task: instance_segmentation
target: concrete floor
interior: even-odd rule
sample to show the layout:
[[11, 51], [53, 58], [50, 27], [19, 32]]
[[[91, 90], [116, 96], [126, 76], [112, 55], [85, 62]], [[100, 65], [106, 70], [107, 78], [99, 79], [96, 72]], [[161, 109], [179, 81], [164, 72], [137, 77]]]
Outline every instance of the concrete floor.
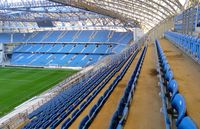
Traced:
[[150, 44], [147, 50], [147, 51], [142, 68], [138, 79], [138, 84], [137, 82], [136, 88], [130, 108], [128, 116], [124, 129], [164, 129], [164, 120], [163, 116], [160, 112], [161, 105], [161, 100], [159, 96], [160, 89], [158, 85], [158, 81], [156, 67], [156, 57], [155, 48], [153, 44]]

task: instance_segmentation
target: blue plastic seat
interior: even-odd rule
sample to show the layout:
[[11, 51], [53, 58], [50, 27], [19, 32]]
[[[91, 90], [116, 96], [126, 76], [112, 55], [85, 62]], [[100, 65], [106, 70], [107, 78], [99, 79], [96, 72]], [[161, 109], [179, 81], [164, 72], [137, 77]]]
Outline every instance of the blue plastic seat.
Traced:
[[163, 54], [161, 57], [161, 61], [162, 61], [166, 60], [166, 56]]
[[113, 129], [117, 128], [119, 120], [119, 118], [118, 120], [119, 115], [118, 111], [116, 111], [113, 116], [111, 121], [109, 129]]
[[167, 86], [167, 90], [172, 94], [171, 99], [172, 101], [173, 99], [178, 92], [178, 85], [176, 81], [177, 80], [171, 79], [173, 80], [170, 80]]
[[123, 125], [122, 124], [118, 124], [116, 129], [123, 129]]
[[89, 115], [91, 117], [97, 108], [97, 107], [96, 103], [91, 109]]
[[162, 63], [162, 67], [164, 67], [167, 63], [168, 65], [168, 61], [166, 60], [164, 60], [160, 63]]
[[166, 80], [169, 81], [173, 79], [173, 72], [170, 70], [166, 72], [165, 77]]
[[84, 127], [86, 123], [89, 119], [89, 116], [85, 116], [81, 122], [79, 126], [79, 129], [85, 128]]
[[166, 72], [170, 70], [170, 65], [169, 64], [165, 64], [163, 68], [164, 72]]
[[69, 128], [71, 122], [71, 118], [69, 118], [62, 124], [61, 129], [64, 129]]
[[70, 112], [75, 108], [72, 104], [68, 109], [69, 112], [70, 110]]
[[101, 105], [102, 102], [104, 97], [102, 96], [101, 96], [98, 101], [97, 104], [98, 106]]
[[40, 128], [45, 129], [48, 127], [49, 123], [49, 121], [46, 121], [42, 126], [42, 127]]
[[72, 114], [72, 118], [76, 118], [79, 112], [79, 109], [76, 109]]
[[80, 109], [81, 109], [85, 107], [87, 102], [85, 101], [81, 104]]
[[172, 107], [177, 111], [178, 115], [177, 119], [176, 124], [177, 125], [180, 123], [183, 118], [184, 117], [185, 117], [186, 110], [186, 106], [184, 97], [180, 94], [176, 94], [174, 98], [171, 102]]
[[126, 120], [127, 114], [128, 116], [128, 111], [129, 111], [128, 107], [126, 106], [123, 111], [123, 116]]
[[58, 124], [59, 124], [59, 120], [55, 120], [50, 126], [50, 129], [55, 129]]
[[178, 129], [198, 129], [195, 123], [190, 117], [186, 116], [187, 117], [184, 117], [178, 126]]
[[88, 102], [91, 102], [92, 100], [92, 96], [90, 95], [87, 99]]

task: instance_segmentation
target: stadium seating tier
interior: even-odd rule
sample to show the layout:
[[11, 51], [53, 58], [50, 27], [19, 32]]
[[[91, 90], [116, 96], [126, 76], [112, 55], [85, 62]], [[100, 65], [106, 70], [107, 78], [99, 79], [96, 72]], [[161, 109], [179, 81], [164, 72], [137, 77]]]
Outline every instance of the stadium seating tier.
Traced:
[[12, 36], [9, 34], [2, 34], [2, 36], [6, 36], [8, 38], [0, 39], [0, 42], [11, 40], [11, 37], [13, 37], [13, 42], [20, 42], [24, 44], [17, 45], [14, 49], [11, 61], [11, 65], [35, 66], [54, 66], [77, 67], [85, 67], [92, 64], [96, 63], [104, 57], [112, 54], [121, 52], [126, 46], [133, 38], [131, 32], [117, 32], [106, 30], [86, 30], [78, 31], [72, 30], [74, 31], [45, 31], [30, 33], [16, 33]]

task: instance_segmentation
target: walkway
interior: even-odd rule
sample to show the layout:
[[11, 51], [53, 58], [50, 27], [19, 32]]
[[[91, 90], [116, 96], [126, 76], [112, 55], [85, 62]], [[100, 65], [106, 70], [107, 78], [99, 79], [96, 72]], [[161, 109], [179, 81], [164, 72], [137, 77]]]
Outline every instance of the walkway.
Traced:
[[137, 83], [135, 92], [133, 98], [131, 106], [130, 104], [130, 109], [129, 113], [124, 129], [163, 129], [164, 127], [164, 118], [160, 110], [162, 104], [161, 103], [161, 99], [159, 95], [160, 89], [158, 85], [158, 81], [156, 67], [156, 55], [155, 48], [153, 44], [150, 44], [147, 50], [146, 57], [145, 55], [144, 63], [142, 67], [141, 72], [138, 79], [138, 83]]

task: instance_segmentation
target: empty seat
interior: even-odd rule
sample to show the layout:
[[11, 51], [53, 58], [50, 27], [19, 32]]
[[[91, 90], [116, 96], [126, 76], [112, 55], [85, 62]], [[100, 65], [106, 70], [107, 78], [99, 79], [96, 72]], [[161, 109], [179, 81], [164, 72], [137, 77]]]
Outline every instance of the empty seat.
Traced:
[[180, 94], [176, 94], [176, 95], [172, 101], [171, 104], [173, 108], [177, 111], [178, 115], [176, 123], [176, 125], [178, 125], [185, 115], [186, 111], [186, 106], [184, 97]]
[[70, 124], [69, 123], [71, 122], [71, 118], [68, 118], [63, 124], [61, 127], [61, 129], [65, 129], [68, 128]]
[[173, 99], [178, 92], [178, 86], [177, 82], [173, 79], [174, 80], [170, 80], [167, 86], [168, 91], [172, 94], [171, 96], [171, 100], [173, 100]]
[[79, 113], [79, 109], [77, 109], [73, 112], [72, 117], [73, 119], [75, 117], [76, 118]]
[[188, 117], [184, 117], [178, 126], [178, 129], [198, 129], [195, 123], [191, 118], [187, 116]]
[[118, 111], [116, 111], [113, 116], [111, 121], [109, 129], [116, 129], [118, 125], [119, 120], [118, 115]]
[[169, 64], [165, 64], [163, 68], [164, 72], [166, 72], [170, 70], [170, 65]]
[[83, 129], [86, 123], [89, 119], [89, 116], [85, 116], [81, 122], [79, 126], [79, 129]]
[[90, 111], [89, 116], [91, 117], [93, 115], [97, 108], [97, 105], [95, 104]]
[[173, 72], [170, 70], [166, 72], [165, 77], [167, 81], [169, 81], [173, 79]]

